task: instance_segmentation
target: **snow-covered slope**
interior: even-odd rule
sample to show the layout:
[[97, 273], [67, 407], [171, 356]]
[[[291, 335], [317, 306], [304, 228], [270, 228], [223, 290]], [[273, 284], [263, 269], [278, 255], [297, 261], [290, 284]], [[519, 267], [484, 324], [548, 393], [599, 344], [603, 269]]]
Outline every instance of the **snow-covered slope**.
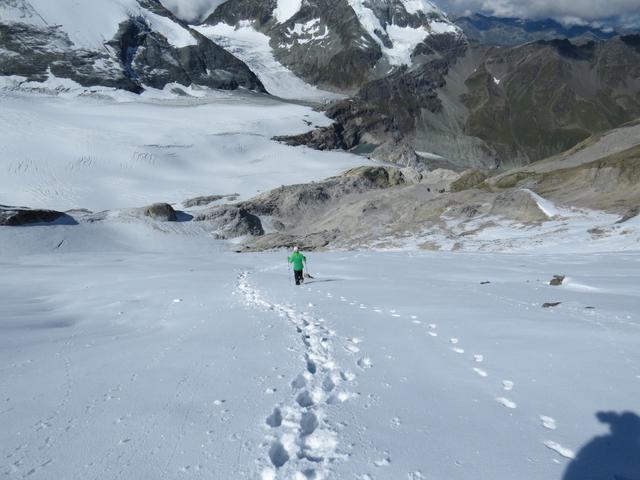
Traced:
[[[0, 471], [6, 478], [63, 478], [326, 479], [514, 479], [585, 479], [584, 471], [603, 473], [599, 478], [636, 478], [640, 473], [637, 438], [640, 434], [637, 399], [640, 394], [640, 298], [638, 292], [640, 258], [636, 254], [574, 255], [528, 255], [437, 253], [349, 253], [307, 254], [314, 280], [296, 290], [287, 271], [286, 254], [239, 255], [223, 252], [207, 239], [133, 225], [106, 223], [69, 227], [0, 228], [0, 300], [4, 308], [0, 320], [0, 419]], [[555, 274], [567, 275], [564, 286], [553, 287], [546, 283]], [[555, 308], [542, 308], [543, 303], [558, 303]]]
[[[417, 46], [430, 35], [447, 34], [460, 34], [459, 29], [447, 19], [446, 15], [434, 4], [426, 0], [397, 0], [393, 1], [383, 0], [370, 1], [360, 0], [349, 0], [350, 5], [356, 13], [362, 25], [368, 33], [380, 46], [389, 63], [394, 66], [413, 64], [411, 56]], [[389, 9], [393, 12], [389, 17]]]
[[279, 102], [262, 96], [188, 91], [191, 95], [206, 95], [201, 98], [182, 98], [168, 92], [147, 92], [140, 98], [132, 94], [104, 91], [111, 99], [88, 95], [54, 96], [4, 92], [0, 113], [0, 142], [3, 146], [3, 157], [0, 161], [0, 204], [60, 209], [87, 208], [94, 210], [135, 207], [158, 201], [178, 202], [199, 195], [239, 193], [243, 199], [282, 184], [304, 182], [336, 174], [345, 169], [363, 163], [359, 157], [339, 152], [320, 152], [305, 148], [291, 148], [270, 140], [273, 135], [306, 131], [308, 124], [328, 123], [323, 115], [308, 108]]

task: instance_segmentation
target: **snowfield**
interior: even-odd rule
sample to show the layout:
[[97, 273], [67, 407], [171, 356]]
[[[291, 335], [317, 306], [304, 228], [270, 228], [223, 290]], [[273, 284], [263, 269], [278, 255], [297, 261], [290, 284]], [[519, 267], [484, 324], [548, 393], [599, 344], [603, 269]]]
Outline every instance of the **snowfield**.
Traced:
[[[640, 257], [639, 253], [583, 255], [340, 252], [308, 255], [312, 280], [296, 289], [286, 265], [286, 252], [250, 255], [230, 254], [223, 244], [179, 231], [165, 232], [145, 225], [108, 223], [86, 225], [0, 229], [1, 298], [0, 373], [0, 470], [6, 478], [93, 478], [424, 479], [515, 478], [578, 480], [580, 469], [601, 469], [604, 478], [638, 478], [637, 421], [638, 404], [640, 393]], [[554, 273], [568, 275], [563, 286], [553, 287], [547, 283]], [[556, 308], [541, 308], [544, 303], [557, 303]]]
[[[3, 80], [10, 90], [0, 91], [0, 142], [3, 147], [0, 181], [0, 204], [59, 209], [86, 208], [93, 210], [136, 207], [159, 201], [174, 203], [200, 195], [239, 193], [242, 199], [285, 184], [306, 182], [330, 176], [363, 163], [361, 158], [346, 153], [317, 151], [306, 148], [292, 148], [270, 140], [273, 136], [302, 133], [315, 125], [328, 125], [329, 119], [308, 107], [285, 103], [266, 96], [249, 93], [211, 92], [174, 87], [192, 96], [181, 97], [169, 92], [149, 90], [140, 98], [132, 94], [101, 89], [90, 95], [74, 82], [52, 78], [47, 84], [22, 83], [16, 92], [19, 79]], [[24, 93], [25, 89], [36, 89], [38, 93]]]
[[[498, 224], [462, 246], [479, 251], [498, 240], [500, 252], [416, 252], [416, 238], [408, 238], [402, 252], [333, 252], [308, 254], [311, 278], [302, 287], [294, 287], [284, 252], [235, 254], [230, 243], [214, 240], [204, 226], [191, 222], [157, 222], [112, 214], [94, 223], [0, 228], [0, 475], [9, 479], [205, 479], [314, 480], [535, 479], [582, 480], [586, 478], [635, 480], [640, 478], [640, 267], [637, 219], [601, 232], [592, 253], [587, 254], [586, 230], [595, 220], [614, 225], [617, 218], [559, 208], [539, 197], [533, 198], [552, 219], [538, 228]], [[44, 84], [34, 84], [6, 78], [0, 91], [0, 204], [59, 209], [126, 209], [160, 201], [175, 203], [199, 195], [238, 193], [242, 199], [283, 184], [318, 180], [367, 162], [353, 155], [289, 147], [270, 140], [275, 135], [300, 133], [329, 121], [311, 108], [245, 92], [224, 93], [174, 86], [138, 97], [105, 89], [85, 90], [54, 77]], [[561, 287], [547, 284], [554, 275], [566, 276]], [[455, 225], [463, 239], [474, 224]]]

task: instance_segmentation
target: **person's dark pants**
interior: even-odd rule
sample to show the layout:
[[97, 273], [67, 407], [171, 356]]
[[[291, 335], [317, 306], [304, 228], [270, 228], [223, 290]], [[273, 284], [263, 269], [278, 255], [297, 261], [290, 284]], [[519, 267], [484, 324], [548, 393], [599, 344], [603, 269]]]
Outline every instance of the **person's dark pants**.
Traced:
[[294, 276], [296, 285], [300, 285], [304, 280], [303, 270], [297, 271], [299, 270], [294, 270]]

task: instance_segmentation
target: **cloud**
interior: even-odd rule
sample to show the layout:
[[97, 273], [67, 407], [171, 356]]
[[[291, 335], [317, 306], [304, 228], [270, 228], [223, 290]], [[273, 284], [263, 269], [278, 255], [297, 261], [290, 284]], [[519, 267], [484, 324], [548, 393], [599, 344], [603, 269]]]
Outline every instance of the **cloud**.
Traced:
[[214, 11], [217, 6], [225, 2], [227, 0], [159, 0], [163, 5], [174, 13], [178, 17], [189, 22], [198, 22], [202, 20], [207, 16]]
[[639, 0], [534, 0], [438, 0], [443, 9], [451, 14], [460, 15], [467, 11], [481, 12], [502, 17], [543, 18], [550, 18], [575, 24], [580, 23], [590, 23], [595, 20], [607, 20], [607, 23], [617, 23], [623, 26], [631, 18], [638, 22]]

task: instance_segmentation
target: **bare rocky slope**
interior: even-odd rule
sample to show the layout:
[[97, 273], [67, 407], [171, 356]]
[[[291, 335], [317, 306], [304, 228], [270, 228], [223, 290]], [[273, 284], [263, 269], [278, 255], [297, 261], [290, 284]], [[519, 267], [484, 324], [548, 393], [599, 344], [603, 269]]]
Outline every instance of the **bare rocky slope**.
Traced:
[[528, 164], [562, 152], [595, 134], [620, 126], [640, 116], [640, 35], [630, 35], [603, 41], [575, 44], [567, 40], [542, 41], [514, 47], [493, 47], [468, 43], [463, 37], [431, 38], [422, 43], [421, 60], [414, 65], [367, 84], [351, 99], [335, 103], [326, 111], [336, 124], [300, 136], [281, 139], [292, 144], [305, 144], [319, 149], [338, 148], [356, 151], [368, 151], [378, 158], [404, 164], [429, 163], [432, 156], [423, 156], [422, 151], [446, 158], [450, 165], [459, 167], [506, 168]]
[[[169, 222], [189, 222], [192, 228], [220, 239], [232, 239], [236, 251], [260, 251], [299, 245], [306, 250], [346, 248], [394, 247], [410, 241], [411, 246], [424, 249], [463, 248], [492, 229], [515, 229], [519, 238], [525, 239], [545, 231], [556, 234], [569, 227], [560, 223], [564, 217], [581, 216], [583, 234], [600, 237], [640, 215], [640, 124], [635, 123], [595, 137], [560, 155], [502, 173], [472, 169], [462, 172], [444, 169], [430, 171], [390, 166], [362, 166], [322, 181], [281, 187], [241, 202], [234, 201], [233, 197], [218, 195], [188, 199], [176, 207], [161, 203], [133, 209], [96, 213], [84, 211], [64, 212], [39, 211], [22, 208], [0, 206], [0, 224], [11, 226], [53, 222], [78, 223], [107, 221], [146, 222], [158, 229], [168, 228]], [[489, 242], [506, 242], [501, 238], [503, 230], [493, 230]], [[595, 210], [607, 213], [604, 226], [596, 223], [599, 214]], [[545, 230], [547, 222], [557, 226]]]
[[[247, 238], [242, 249], [263, 250], [299, 244], [307, 249], [332, 248], [350, 248], [385, 244], [404, 236], [436, 231], [453, 241], [463, 241], [458, 226], [467, 222], [477, 224], [469, 235], [494, 226], [497, 218], [519, 225], [539, 225], [554, 217], [541, 206], [537, 194], [565, 208], [583, 208], [601, 210], [619, 216], [622, 221], [635, 217], [640, 210], [640, 140], [637, 123], [592, 138], [562, 155], [496, 175], [486, 171], [470, 170], [460, 173], [448, 170], [421, 171], [411, 168], [382, 167], [361, 167], [321, 182], [283, 187], [241, 203], [211, 207], [194, 220], [204, 221], [219, 212], [241, 211], [259, 221], [264, 230]], [[425, 241], [421, 248], [439, 248], [438, 244]]]

